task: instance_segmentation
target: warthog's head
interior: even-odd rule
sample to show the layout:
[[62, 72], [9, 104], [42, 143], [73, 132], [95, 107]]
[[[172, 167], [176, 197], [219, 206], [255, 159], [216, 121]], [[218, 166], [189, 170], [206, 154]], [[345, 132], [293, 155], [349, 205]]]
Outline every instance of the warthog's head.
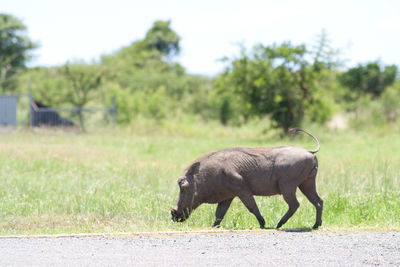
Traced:
[[198, 173], [200, 163], [196, 162], [190, 166], [183, 176], [178, 179], [178, 183], [180, 190], [179, 194], [178, 199], [174, 208], [171, 208], [171, 219], [176, 222], [182, 222], [186, 220], [189, 216], [192, 211], [197, 207], [196, 201], [196, 197], [194, 177], [195, 174]]

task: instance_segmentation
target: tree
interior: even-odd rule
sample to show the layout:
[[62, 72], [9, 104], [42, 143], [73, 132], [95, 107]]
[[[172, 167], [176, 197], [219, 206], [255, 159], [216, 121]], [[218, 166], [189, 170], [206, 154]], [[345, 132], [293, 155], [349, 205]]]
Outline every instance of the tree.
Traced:
[[15, 81], [14, 77], [18, 72], [19, 69], [24, 68], [27, 61], [31, 58], [30, 51], [38, 46], [30, 40], [26, 34], [26, 27], [21, 21], [11, 15], [5, 14], [0, 14], [0, 88], [3, 92], [7, 90], [11, 91], [15, 89]]
[[152, 68], [155, 67], [162, 70], [168, 70], [169, 62], [164, 62], [165, 56], [168, 60], [173, 56], [179, 54], [180, 48], [179, 44], [180, 38], [177, 33], [170, 28], [170, 21], [156, 21], [146, 34], [145, 38], [142, 40], [137, 40], [130, 45], [122, 48], [111, 55], [106, 55], [102, 57], [102, 62], [106, 64], [110, 64], [114, 66], [120, 67], [126, 70], [130, 69], [147, 67], [147, 65], [151, 65]]
[[313, 86], [314, 78], [314, 71], [306, 59], [307, 51], [305, 45], [294, 46], [289, 42], [278, 45], [266, 46], [261, 45], [257, 46], [249, 54], [242, 50], [240, 58], [232, 60], [229, 67], [223, 75], [217, 79], [218, 90], [222, 91], [232, 89], [234, 93], [240, 95], [248, 107], [249, 115], [270, 115], [276, 126], [282, 128], [286, 133], [289, 128], [300, 124], [304, 116], [307, 105], [313, 101], [313, 93], [315, 89]]
[[19, 75], [18, 80], [19, 81], [18, 86], [20, 88], [26, 88], [27, 85], [30, 84], [33, 98], [39, 101], [43, 104], [50, 107], [59, 107], [71, 105], [66, 102], [66, 92], [72, 88], [66, 79], [60, 72], [60, 67], [35, 67], [33, 68], [29, 68], [27, 69]]
[[211, 82], [209, 78], [186, 74], [184, 68], [178, 63], [173, 60], [173, 56], [178, 54], [180, 49], [179, 44], [180, 39], [170, 26], [170, 21], [156, 21], [148, 31], [144, 38], [122, 48], [110, 55], [104, 55], [101, 59], [101, 64], [108, 69], [103, 79], [108, 89], [107, 94], [117, 95], [118, 107], [117, 122], [128, 123], [139, 114], [148, 117], [161, 119], [178, 111], [189, 112], [207, 118], [210, 105], [208, 97], [211, 90]]
[[[392, 85], [396, 79], [397, 71], [397, 67], [393, 65], [382, 66], [379, 62], [370, 62], [364, 65], [359, 64], [355, 67], [350, 69], [342, 74], [339, 78], [340, 83], [355, 92], [355, 98], [365, 95], [369, 95], [374, 98], [376, 98], [380, 96], [388, 86]], [[349, 100], [355, 100], [353, 99], [346, 99]]]
[[312, 58], [313, 62], [312, 64], [314, 69], [318, 72], [324, 69], [328, 69], [331, 70], [336, 68], [339, 66], [343, 65], [343, 62], [339, 59], [340, 51], [339, 49], [334, 49], [331, 44], [331, 41], [328, 34], [325, 29], [322, 29], [320, 34], [316, 35], [315, 39], [311, 46], [310, 54]]
[[180, 38], [177, 33], [172, 30], [170, 26], [171, 21], [155, 21], [151, 29], [147, 33], [145, 37], [144, 42], [148, 50], [158, 50], [162, 54], [168, 57], [170, 57], [178, 54], [180, 50], [179, 42]]
[[107, 74], [107, 78], [117, 80], [122, 88], [130, 87], [134, 91], [147, 88], [155, 89], [164, 84], [171, 77], [163, 77], [173, 75], [179, 76], [184, 74], [184, 69], [178, 64], [170, 60], [172, 56], [179, 54], [179, 37], [170, 27], [170, 21], [156, 21], [146, 34], [145, 38], [134, 42], [130, 45], [122, 48], [111, 55], [102, 56], [102, 62], [105, 66], [109, 66], [110, 70]]
[[[99, 93], [97, 89], [101, 86], [102, 78], [102, 71], [98, 66], [94, 65], [77, 64], [71, 65], [67, 64], [60, 69], [60, 73], [66, 78], [71, 88], [65, 92], [65, 101], [71, 103], [75, 107], [79, 108], [83, 108], [87, 103], [93, 99], [95, 94]], [[84, 130], [84, 123], [82, 111], [81, 109], [77, 109], [77, 114], [81, 128]]]

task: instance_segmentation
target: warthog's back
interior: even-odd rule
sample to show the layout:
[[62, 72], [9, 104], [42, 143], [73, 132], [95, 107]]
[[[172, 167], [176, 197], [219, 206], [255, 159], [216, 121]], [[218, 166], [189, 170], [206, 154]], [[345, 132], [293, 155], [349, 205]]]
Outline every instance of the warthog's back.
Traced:
[[234, 147], [221, 150], [204, 156], [198, 159], [201, 163], [200, 172], [203, 174], [202, 179], [212, 183], [217, 187], [224, 187], [224, 183], [231, 182], [225, 178], [233, 173], [239, 174], [247, 184], [254, 195], [272, 195], [280, 193], [279, 183], [293, 183], [300, 184], [317, 164], [315, 156], [303, 148], [291, 146], [285, 146], [281, 147]]

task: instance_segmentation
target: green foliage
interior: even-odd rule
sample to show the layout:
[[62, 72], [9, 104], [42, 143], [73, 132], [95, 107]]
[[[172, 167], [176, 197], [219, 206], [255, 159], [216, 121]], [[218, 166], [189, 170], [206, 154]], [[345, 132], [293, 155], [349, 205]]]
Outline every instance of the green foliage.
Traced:
[[334, 102], [331, 98], [328, 97], [323, 95], [319, 95], [319, 96], [315, 98], [312, 102], [307, 105], [306, 110], [307, 108], [307, 114], [306, 112], [307, 117], [311, 122], [315, 122], [319, 124], [322, 124], [329, 120], [336, 110], [337, 108]]
[[[274, 127], [287, 131], [289, 127], [298, 126], [305, 122], [322, 124], [329, 120], [333, 113], [343, 110], [353, 112], [353, 125], [363, 125], [367, 121], [371, 124], [394, 123], [397, 119], [397, 85], [393, 85], [397, 74], [397, 66], [384, 66], [377, 62], [371, 62], [343, 72], [337, 68], [344, 65], [339, 57], [340, 51], [332, 48], [327, 33], [323, 30], [316, 38], [309, 48], [304, 45], [294, 45], [288, 42], [266, 46], [261, 44], [248, 51], [242, 49], [237, 57], [226, 58], [227, 67], [225, 71], [214, 79], [186, 73], [184, 67], [174, 60], [180, 49], [180, 37], [171, 27], [171, 21], [155, 21], [142, 40], [137, 40], [113, 53], [102, 56], [100, 61], [87, 64], [79, 62], [58, 67], [27, 69], [19, 76], [14, 91], [25, 92], [30, 79], [34, 98], [48, 106], [54, 107], [67, 106], [83, 107], [89, 104], [100, 105], [110, 105], [113, 95], [117, 100], [117, 123], [128, 125], [136, 120], [147, 119], [164, 122], [170, 119], [181, 118], [207, 121], [218, 120], [224, 125], [242, 125], [254, 119], [266, 117], [268, 127]], [[25, 60], [30, 56], [25, 52]], [[5, 80], [12, 82], [11, 76]]]
[[169, 56], [177, 55], [180, 50], [179, 44], [180, 38], [170, 27], [171, 21], [155, 21], [151, 29], [147, 33], [145, 37], [144, 42], [148, 50], [157, 50], [164, 55]]
[[239, 125], [247, 121], [251, 116], [251, 106], [241, 95], [236, 92], [235, 87], [235, 82], [233, 76], [226, 73], [217, 77], [214, 82], [214, 90], [212, 94], [212, 101], [213, 105], [218, 111], [218, 118], [222, 124], [228, 124]]
[[[68, 84], [68, 88], [65, 92], [64, 98], [65, 102], [71, 103], [75, 107], [82, 108], [99, 94], [99, 90], [96, 90], [101, 86], [102, 78], [102, 71], [100, 67], [95, 65], [75, 64], [71, 65], [67, 64], [65, 66], [59, 69], [59, 73], [64, 76]], [[84, 123], [83, 114], [81, 108], [76, 112], [79, 119], [80, 126], [84, 131]]]
[[[26, 70], [18, 80], [19, 91], [25, 93], [31, 80], [33, 97], [44, 104], [51, 107], [82, 107], [89, 104], [100, 105], [110, 105], [112, 97], [116, 95], [117, 103], [117, 123], [122, 124], [129, 124], [135, 119], [143, 117], [160, 121], [164, 119], [175, 117], [181, 114], [191, 114], [200, 118], [209, 119], [214, 116], [214, 108], [211, 97], [212, 89], [211, 79], [202, 76], [186, 74], [184, 68], [172, 60], [172, 55], [179, 53], [179, 36], [170, 27], [170, 22], [156, 21], [143, 40], [134, 41], [131, 45], [124, 47], [113, 53], [102, 57], [100, 62], [88, 64], [77, 62], [58, 67], [44, 68], [33, 68]], [[159, 40], [159, 46], [152, 41]]]
[[380, 98], [371, 98], [370, 96], [366, 96], [362, 97], [357, 101], [353, 105], [354, 110], [350, 111], [351, 119], [351, 123], [353, 128], [361, 130], [362, 129], [369, 128], [370, 129], [378, 126], [383, 129], [387, 125], [394, 124], [399, 121], [400, 115], [400, 109], [399, 105], [400, 99], [400, 85], [398, 81], [397, 83], [392, 86], [388, 87], [382, 94]]
[[220, 110], [220, 115], [219, 115], [221, 123], [224, 125], [226, 125], [228, 122], [231, 116], [231, 111], [230, 102], [228, 98], [224, 98], [222, 101], [221, 107]]
[[346, 100], [351, 101], [356, 99], [364, 95], [369, 95], [375, 98], [380, 96], [384, 91], [387, 87], [394, 83], [397, 73], [397, 67], [394, 65], [388, 65], [383, 67], [379, 62], [370, 62], [364, 65], [360, 64], [357, 67], [351, 68], [341, 75], [339, 76], [339, 80], [343, 85], [348, 87], [351, 91], [355, 91], [356, 93], [354, 97]]
[[[316, 103], [319, 111], [325, 108], [324, 101], [315, 98], [316, 86], [315, 88], [316, 71], [306, 59], [307, 51], [304, 45], [295, 46], [289, 43], [284, 43], [280, 45], [265, 46], [261, 45], [255, 47], [249, 54], [242, 50], [240, 58], [231, 60], [230, 65], [224, 74], [222, 74], [218, 81], [218, 89], [222, 92], [233, 90], [232, 93], [240, 95], [249, 108], [250, 115], [270, 115], [276, 126], [287, 132], [290, 127], [300, 124], [305, 114], [307, 106]], [[325, 120], [328, 116], [322, 115], [315, 119], [321, 121]], [[327, 114], [330, 112], [324, 111], [322, 112]]]
[[[31, 68], [19, 77], [19, 87], [26, 88], [31, 83], [32, 95], [34, 99], [49, 107], [84, 107], [89, 103], [93, 103], [98, 104], [103, 98], [102, 105], [106, 100], [102, 87], [103, 68], [97, 65], [77, 64], [67, 64], [61, 67], [43, 68]], [[84, 128], [83, 114], [78, 110], [73, 116], [77, 116], [81, 127]]]
[[386, 89], [381, 96], [381, 100], [383, 108], [383, 113], [387, 122], [389, 123], [393, 123], [399, 120], [400, 116], [400, 105], [399, 107], [400, 99], [400, 82], [398, 82], [393, 86], [391, 86], [387, 88]]
[[156, 21], [153, 26], [146, 35], [145, 39], [136, 41], [130, 45], [122, 48], [111, 55], [106, 55], [102, 57], [101, 63], [108, 68], [106, 79], [113, 80], [119, 83], [122, 88], [129, 88], [130, 91], [142, 90], [148, 88], [155, 89], [162, 85], [173, 76], [183, 76], [184, 70], [179, 64], [165, 60], [164, 56], [168, 57], [173, 55], [179, 53], [179, 37], [170, 27], [170, 22]]
[[134, 106], [138, 114], [142, 114], [144, 116], [158, 120], [161, 120], [165, 118], [170, 107], [169, 98], [166, 96], [165, 87], [161, 86], [155, 90], [152, 94], [147, 94], [142, 91], [138, 91], [133, 94]]
[[25, 67], [25, 63], [31, 58], [30, 51], [38, 46], [30, 40], [26, 34], [26, 27], [20, 20], [9, 14], [0, 13], [0, 91], [14, 91], [16, 86], [16, 81], [15, 76], [21, 69]]
[[179, 113], [188, 113], [195, 114], [201, 117], [209, 117], [211, 108], [209, 101], [209, 96], [211, 89], [210, 79], [199, 76], [186, 74], [184, 68], [171, 60], [172, 55], [179, 53], [179, 37], [170, 27], [170, 21], [156, 21], [143, 40], [136, 41], [110, 55], [103, 56], [101, 62], [107, 70], [104, 81], [108, 88], [114, 88], [104, 93], [110, 98], [110, 94], [116, 94], [118, 106], [117, 121], [121, 123], [129, 123], [138, 116], [142, 116], [158, 120], [175, 116]]
[[314, 69], [318, 72], [326, 69], [330, 70], [334, 70], [343, 64], [339, 57], [341, 50], [332, 48], [331, 41], [329, 38], [328, 34], [325, 29], [322, 29], [321, 33], [317, 35], [311, 47], [310, 54], [313, 59], [313, 65]]
[[31, 68], [26, 71], [20, 75], [18, 82], [18, 88], [22, 88], [18, 91], [25, 93], [27, 92], [28, 84], [30, 84], [32, 91], [32, 95], [34, 99], [39, 101], [45, 105], [51, 107], [57, 107], [68, 106], [69, 104], [65, 99], [66, 92], [69, 90], [69, 86], [67, 80], [61, 75], [58, 67], [47, 68], [43, 67], [38, 67], [34, 68]]
[[98, 66], [94, 65], [76, 64], [71, 65], [67, 64], [63, 67], [59, 68], [59, 73], [64, 76], [68, 84], [69, 90], [66, 91], [64, 96], [66, 102], [70, 103], [76, 107], [83, 107], [90, 101], [95, 98], [98, 93], [97, 89], [101, 86], [102, 78], [102, 69]]

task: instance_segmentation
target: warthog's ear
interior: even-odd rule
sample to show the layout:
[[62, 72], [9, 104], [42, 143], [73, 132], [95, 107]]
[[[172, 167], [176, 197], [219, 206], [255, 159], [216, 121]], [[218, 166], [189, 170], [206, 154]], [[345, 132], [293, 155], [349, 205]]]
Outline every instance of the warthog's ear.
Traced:
[[195, 164], [194, 162], [188, 170], [186, 174], [186, 175], [191, 176], [192, 176], [198, 173], [199, 172], [200, 162], [195, 162]]

